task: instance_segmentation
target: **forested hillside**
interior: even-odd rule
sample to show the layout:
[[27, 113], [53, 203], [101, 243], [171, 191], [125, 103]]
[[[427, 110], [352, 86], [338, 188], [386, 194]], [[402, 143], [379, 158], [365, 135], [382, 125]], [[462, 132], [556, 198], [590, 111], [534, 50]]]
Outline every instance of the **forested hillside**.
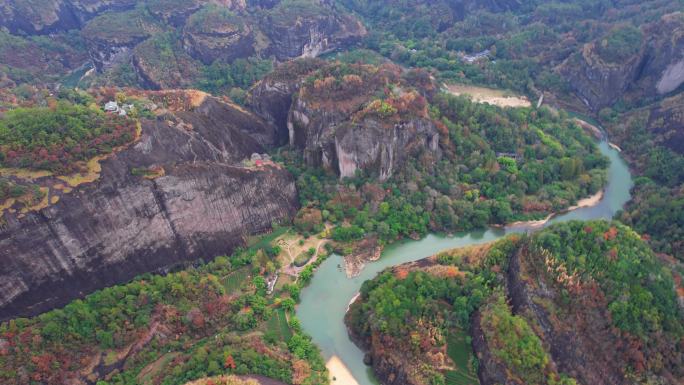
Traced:
[[[325, 365], [331, 351], [341, 356], [349, 353], [326, 346], [333, 335], [347, 337], [331, 322], [322, 339], [313, 341], [294, 314], [297, 302], [319, 266], [335, 251], [337, 273], [355, 276], [388, 245], [437, 233], [433, 246], [452, 240], [474, 243], [509, 232], [516, 221], [535, 232], [510, 235], [492, 243], [453, 250], [388, 269], [364, 283], [344, 318], [353, 341], [368, 352], [364, 358], [384, 385], [677, 385], [684, 377], [684, 0], [11, 0], [0, 6], [0, 261], [0, 383], [10, 385], [320, 385], [347, 381]], [[538, 229], [553, 215], [611, 195], [616, 184], [607, 185], [609, 164], [596, 142], [605, 139], [628, 162], [634, 183], [630, 201], [610, 220], [574, 221]], [[592, 219], [606, 214], [599, 206], [585, 210]]]
[[346, 321], [357, 341], [369, 351], [374, 369], [386, 383], [425, 384], [452, 384], [477, 383], [476, 373], [481, 384], [626, 384], [658, 382], [676, 384], [682, 377], [681, 362], [684, 357], [682, 311], [677, 299], [675, 279], [682, 272], [674, 272], [658, 261], [654, 254], [632, 229], [615, 222], [597, 221], [575, 222], [553, 226], [531, 236], [512, 236], [487, 246], [445, 252], [424, 261], [396, 267], [363, 284], [360, 299], [352, 305]]
[[144, 275], [127, 284], [108, 288], [31, 319], [21, 318], [0, 324], [0, 380], [6, 385], [85, 383], [104, 385], [157, 384], [184, 384], [189, 381], [222, 374], [249, 375], [258, 374], [290, 384], [320, 384], [326, 382], [326, 370], [318, 350], [301, 331], [293, 312], [296, 296], [304, 283], [281, 286], [274, 292], [267, 291], [267, 279], [272, 279], [273, 267], [280, 267], [277, 257], [281, 250], [266, 242], [263, 247], [239, 251], [230, 257], [220, 257], [209, 264], [167, 275]]
[[[534, 110], [530, 108], [504, 109], [433, 91], [430, 82], [421, 83], [420, 73], [401, 74], [398, 68], [386, 65], [380, 67], [338, 63], [308, 73], [294, 104], [310, 122], [300, 128], [295, 122], [294, 145], [302, 147], [304, 156], [290, 149], [282, 149], [276, 159], [282, 160], [297, 179], [303, 210], [316, 212], [307, 228], [321, 229], [325, 220], [339, 225], [333, 229], [332, 237], [339, 241], [350, 241], [374, 233], [386, 242], [401, 237], [423, 235], [430, 231], [451, 231], [477, 229], [490, 224], [504, 224], [519, 220], [542, 218], [553, 212], [567, 208], [579, 199], [597, 193], [605, 183], [606, 160], [599, 153], [592, 139], [564, 113], [546, 109]], [[360, 125], [370, 144], [380, 141], [394, 130], [413, 132], [419, 121], [425, 121], [439, 138], [436, 148], [426, 145], [411, 145], [413, 156], [394, 166], [376, 168], [377, 160], [357, 163], [353, 174], [341, 182], [325, 170], [341, 174], [347, 166], [341, 162], [344, 146], [323, 159], [338, 159], [338, 164], [323, 164], [323, 170], [315, 166], [321, 162], [312, 156], [329, 151], [327, 145], [310, 142], [306, 136], [312, 130], [324, 130], [322, 137], [336, 135], [339, 143], [345, 143], [346, 124]], [[318, 119], [328, 123], [332, 116], [341, 116], [343, 121], [333, 128], [317, 125]], [[352, 156], [366, 153], [359, 143], [352, 147]], [[373, 131], [378, 120], [386, 126], [377, 134]], [[392, 177], [382, 176], [389, 169]]]

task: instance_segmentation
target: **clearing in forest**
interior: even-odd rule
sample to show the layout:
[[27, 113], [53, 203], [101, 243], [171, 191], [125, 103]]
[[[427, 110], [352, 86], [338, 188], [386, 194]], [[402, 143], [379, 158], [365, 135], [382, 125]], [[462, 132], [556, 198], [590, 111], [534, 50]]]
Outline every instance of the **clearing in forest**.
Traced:
[[524, 96], [516, 95], [506, 91], [468, 85], [458, 84], [447, 84], [446, 88], [448, 92], [454, 95], [470, 95], [473, 101], [479, 103], [486, 103], [502, 107], [530, 107], [531, 105], [530, 101]]

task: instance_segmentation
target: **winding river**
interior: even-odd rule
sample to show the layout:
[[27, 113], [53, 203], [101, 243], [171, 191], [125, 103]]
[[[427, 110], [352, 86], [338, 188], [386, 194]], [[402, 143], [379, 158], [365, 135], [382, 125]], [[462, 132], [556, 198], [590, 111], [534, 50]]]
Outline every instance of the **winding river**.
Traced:
[[[359, 385], [377, 384], [369, 367], [365, 366], [363, 360], [364, 353], [349, 339], [343, 319], [349, 303], [358, 291], [363, 282], [374, 277], [381, 271], [387, 267], [421, 259], [443, 250], [488, 242], [498, 239], [509, 233], [529, 231], [530, 227], [526, 225], [520, 225], [503, 229], [491, 229], [458, 234], [449, 237], [437, 235], [429, 235], [420, 241], [402, 241], [389, 246], [385, 249], [379, 261], [368, 264], [357, 277], [348, 280], [342, 268], [343, 261], [340, 256], [334, 255], [322, 263], [316, 272], [310, 286], [304, 289], [301, 296], [301, 302], [297, 309], [297, 314], [303, 328], [320, 348], [326, 361], [336, 356], [343, 363]], [[626, 164], [617, 151], [604, 140], [599, 143], [600, 151], [611, 160], [608, 172], [608, 183], [601, 200], [594, 206], [580, 208], [554, 217], [544, 225], [575, 219], [587, 220], [604, 218], [609, 220], [630, 198], [630, 190], [633, 185], [631, 175]], [[340, 377], [332, 384], [352, 385]]]

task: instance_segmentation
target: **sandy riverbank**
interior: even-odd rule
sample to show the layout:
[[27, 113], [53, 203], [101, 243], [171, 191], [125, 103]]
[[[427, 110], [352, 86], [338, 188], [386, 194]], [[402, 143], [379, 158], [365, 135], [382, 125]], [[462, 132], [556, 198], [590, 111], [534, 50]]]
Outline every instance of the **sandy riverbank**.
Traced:
[[612, 148], [619, 152], [622, 152], [622, 149], [618, 146], [615, 144], [611, 142], [608, 142], [608, 145]]
[[579, 200], [576, 205], [570, 207], [563, 212], [566, 212], [585, 207], [590, 207], [594, 206], [600, 202], [604, 195], [604, 191], [600, 189], [600, 191], [592, 196]]
[[343, 362], [336, 356], [332, 356], [326, 364], [326, 368], [328, 369], [331, 382], [331, 384], [336, 385], [360, 385]]
[[449, 84], [445, 87], [451, 94], [458, 95], [470, 95], [473, 101], [479, 103], [486, 103], [502, 107], [530, 107], [531, 105], [530, 101], [525, 96], [518, 96], [509, 94], [503, 91], [482, 87], [458, 84]]
[[551, 213], [545, 218], [540, 220], [528, 221], [522, 221], [514, 222], [505, 226], [509, 228], [522, 227], [526, 227], [535, 228], [540, 227], [544, 225], [550, 220], [557, 215], [563, 214], [580, 208], [592, 207], [598, 204], [603, 197], [604, 191], [602, 190], [592, 196], [579, 200], [576, 205], [571, 206], [566, 209], [556, 213]]
[[357, 300], [361, 293], [359, 292], [358, 291], [350, 301], [347, 307], [346, 313], [347, 312], [348, 312], [350, 308], [351, 305]]

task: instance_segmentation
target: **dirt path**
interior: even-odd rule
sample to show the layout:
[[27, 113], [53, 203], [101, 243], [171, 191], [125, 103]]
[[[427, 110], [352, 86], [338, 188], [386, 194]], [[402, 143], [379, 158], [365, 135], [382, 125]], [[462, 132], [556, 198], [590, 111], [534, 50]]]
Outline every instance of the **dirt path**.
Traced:
[[304, 266], [299, 267], [292, 265], [292, 263], [296, 257], [292, 255], [289, 249], [287, 251], [290, 258], [290, 263], [284, 266], [280, 271], [284, 273], [293, 276], [298, 276], [301, 271], [307, 266], [315, 262], [318, 258], [320, 254], [320, 249], [321, 245], [325, 244], [329, 240], [323, 239], [317, 243], [315, 249], [315, 253]]

